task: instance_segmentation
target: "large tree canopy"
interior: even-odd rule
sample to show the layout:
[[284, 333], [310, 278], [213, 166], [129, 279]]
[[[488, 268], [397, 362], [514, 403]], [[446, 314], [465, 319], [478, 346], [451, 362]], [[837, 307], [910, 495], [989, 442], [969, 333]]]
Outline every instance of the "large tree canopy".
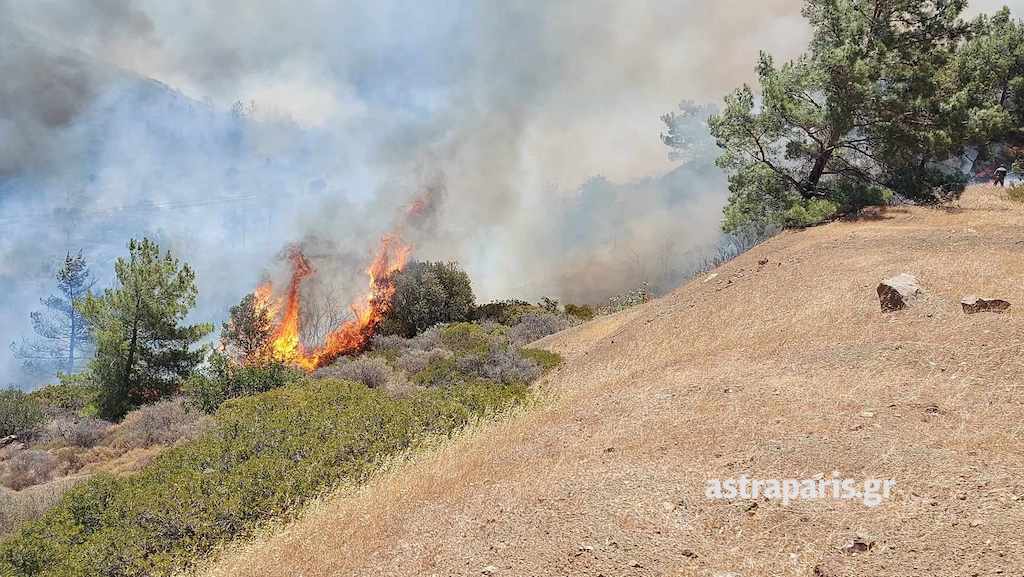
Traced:
[[711, 132], [724, 152], [717, 163], [729, 172], [731, 197], [723, 225], [729, 231], [757, 222], [799, 225], [820, 221], [840, 212], [879, 202], [893, 193], [922, 200], [962, 190], [964, 178], [943, 164], [963, 147], [961, 110], [944, 88], [948, 67], [968, 29], [961, 19], [966, 0], [808, 0], [803, 12], [814, 30], [808, 51], [793, 61], [778, 65], [770, 55], [762, 53], [758, 67], [760, 93], [745, 85], [727, 97], [722, 112], [709, 120]]
[[985, 145], [994, 139], [1019, 138], [1024, 122], [1024, 23], [1012, 18], [1008, 8], [1004, 8], [995, 14], [978, 16], [971, 24], [971, 37], [958, 52], [951, 67], [949, 88], [954, 94], [955, 101], [965, 113], [964, 119], [967, 129], [967, 136], [972, 144]]

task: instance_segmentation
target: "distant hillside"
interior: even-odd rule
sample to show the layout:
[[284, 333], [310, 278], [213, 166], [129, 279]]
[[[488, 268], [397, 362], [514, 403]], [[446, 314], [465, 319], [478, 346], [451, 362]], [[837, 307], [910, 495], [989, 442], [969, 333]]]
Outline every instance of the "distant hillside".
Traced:
[[[489, 425], [355, 492], [331, 498], [285, 529], [230, 554], [206, 573], [210, 576], [373, 575], [728, 575], [873, 576], [1010, 574], [1024, 567], [1021, 469], [1024, 365], [1020, 361], [1024, 344], [1024, 207], [992, 188], [972, 188], [957, 207], [891, 209], [862, 219], [784, 234], [661, 299], [563, 332], [541, 342], [567, 360], [550, 378], [551, 402], [508, 423]], [[703, 489], [710, 478], [812, 478], [835, 471], [848, 478], [895, 479], [894, 494], [874, 509], [857, 502], [707, 500]], [[926, 292], [909, 310], [882, 315], [874, 289], [881, 280], [902, 272], [916, 274]], [[968, 293], [1005, 298], [1014, 304], [1009, 314], [964, 315], [959, 300]]]

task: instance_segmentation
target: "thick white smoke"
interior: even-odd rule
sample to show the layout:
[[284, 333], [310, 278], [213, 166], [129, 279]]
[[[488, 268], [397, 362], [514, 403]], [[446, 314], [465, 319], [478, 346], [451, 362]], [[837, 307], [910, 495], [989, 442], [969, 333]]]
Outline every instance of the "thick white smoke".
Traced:
[[[758, 49], [789, 57], [801, 50], [806, 33], [798, 0], [639, 1], [592, 0], [505, 2], [312, 1], [298, 6], [293, 2], [184, 2], [93, 0], [74, 2], [0, 0], [0, 286], [3, 290], [1, 336], [3, 345], [30, 334], [28, 315], [49, 288], [52, 269], [65, 252], [83, 250], [102, 283], [110, 281], [112, 261], [132, 236], [151, 235], [197, 268], [202, 300], [196, 318], [216, 320], [267, 272], [285, 243], [305, 241], [325, 253], [320, 265], [340, 293], [365, 289], [345, 273], [363, 259], [401, 206], [423, 187], [443, 177], [446, 191], [431, 234], [418, 237], [417, 257], [459, 261], [470, 271], [480, 299], [553, 297], [592, 302], [646, 281], [667, 284], [685, 265], [691, 250], [714, 243], [725, 192], [722, 176], [706, 165], [679, 169], [658, 137], [661, 116], [684, 98], [712, 103], [739, 83], [751, 80]], [[0, 353], [0, 383], [23, 384], [10, 355]]]

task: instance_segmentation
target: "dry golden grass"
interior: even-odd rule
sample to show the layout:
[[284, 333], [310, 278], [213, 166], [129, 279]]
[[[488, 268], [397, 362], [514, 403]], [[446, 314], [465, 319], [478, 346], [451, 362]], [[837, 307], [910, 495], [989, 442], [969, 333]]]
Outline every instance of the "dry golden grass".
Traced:
[[[663, 298], [545, 339], [542, 345], [564, 355], [566, 362], [546, 379], [547, 401], [504, 422], [486, 424], [381, 476], [362, 489], [340, 493], [311, 507], [298, 521], [230, 551], [205, 571], [208, 576], [478, 575], [489, 565], [500, 575], [798, 575], [803, 576], [1016, 575], [1024, 572], [1024, 389], [1024, 208], [985, 186], [969, 190], [957, 207], [892, 209], [865, 219], [785, 234]], [[837, 501], [760, 502], [751, 512], [748, 504], [704, 499], [705, 480], [714, 477], [805, 478], [834, 471], [853, 478], [896, 479], [895, 496], [877, 508]], [[895, 314], [881, 315], [875, 293], [878, 281], [901, 272], [915, 273], [928, 294], [913, 307]], [[1015, 303], [1009, 314], [965, 316], [958, 302], [967, 293], [1005, 298]], [[872, 551], [849, 556], [840, 547], [856, 533], [875, 541]]]
[[67, 477], [31, 487], [18, 491], [12, 491], [0, 486], [0, 539], [21, 525], [36, 519], [56, 504], [60, 499], [63, 493], [87, 477]]

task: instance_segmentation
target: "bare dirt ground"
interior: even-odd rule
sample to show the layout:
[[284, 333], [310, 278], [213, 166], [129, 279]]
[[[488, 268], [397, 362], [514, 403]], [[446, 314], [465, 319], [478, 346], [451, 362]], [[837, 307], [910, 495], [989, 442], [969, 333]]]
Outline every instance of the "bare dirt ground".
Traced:
[[[207, 571], [210, 576], [554, 575], [591, 576], [923, 576], [1024, 575], [1024, 206], [1007, 201], [1000, 191], [985, 187], [970, 189], [957, 207], [892, 209], [859, 220], [786, 233], [663, 298], [546, 339], [541, 344], [564, 355], [566, 363], [546, 380], [550, 400], [505, 422], [486, 424], [356, 491], [327, 499], [285, 529], [229, 552]], [[711, 501], [703, 495], [709, 478], [809, 478], [835, 471], [849, 478], [895, 479], [894, 495], [875, 509], [850, 501]], [[875, 293], [879, 281], [902, 272], [915, 274], [928, 294], [908, 310], [882, 315]], [[958, 301], [970, 293], [1007, 299], [1015, 305], [1008, 314], [964, 315]], [[858, 534], [871, 547], [851, 554], [842, 547]]]

